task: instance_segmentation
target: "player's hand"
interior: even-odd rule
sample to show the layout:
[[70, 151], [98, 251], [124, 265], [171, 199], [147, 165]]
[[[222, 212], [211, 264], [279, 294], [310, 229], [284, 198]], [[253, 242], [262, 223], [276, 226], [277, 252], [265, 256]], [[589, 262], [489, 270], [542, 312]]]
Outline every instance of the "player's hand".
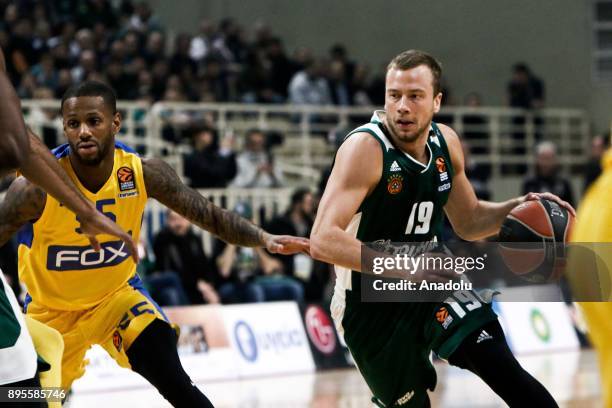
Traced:
[[109, 218], [96, 210], [86, 217], [80, 217], [81, 223], [81, 230], [83, 234], [87, 236], [94, 250], [99, 251], [101, 247], [99, 242], [95, 236], [99, 234], [108, 234], [117, 237], [126, 244], [135, 263], [138, 263], [139, 260], [137, 247], [131, 236], [122, 229], [114, 222]]
[[290, 255], [298, 253], [303, 253], [310, 256], [310, 241], [306, 238], [284, 235], [277, 235], [267, 234], [265, 240], [265, 246], [268, 251], [272, 253], [277, 253], [285, 255]]
[[575, 217], [576, 213], [575, 209], [567, 202], [563, 200], [557, 196], [551, 193], [546, 192], [544, 193], [535, 193], [531, 192], [522, 197], [523, 200], [520, 202], [531, 201], [536, 201], [542, 199], [553, 201], [560, 205], [562, 207], [566, 209]]

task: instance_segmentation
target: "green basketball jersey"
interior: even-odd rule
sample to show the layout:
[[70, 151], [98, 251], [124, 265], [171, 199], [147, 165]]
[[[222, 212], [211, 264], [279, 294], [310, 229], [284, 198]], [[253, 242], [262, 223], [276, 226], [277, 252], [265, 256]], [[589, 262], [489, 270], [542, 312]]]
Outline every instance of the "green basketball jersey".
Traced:
[[[436, 124], [432, 122], [427, 140], [428, 164], [422, 164], [395, 146], [378, 116], [378, 112], [374, 112], [370, 123], [359, 127], [348, 134], [347, 139], [356, 133], [368, 133], [379, 142], [383, 155], [383, 168], [380, 180], [370, 195], [364, 199], [346, 230], [364, 243], [405, 242], [418, 242], [439, 240], [444, 220], [444, 208], [452, 186], [453, 170], [449, 151], [442, 133]], [[340, 267], [336, 266], [337, 279], [335, 293], [342, 292], [347, 289], [359, 289], [359, 274]], [[355, 290], [355, 295], [359, 296], [359, 291]]]
[[363, 132], [371, 134], [380, 143], [383, 154], [383, 167], [381, 179], [375, 189], [362, 203], [358, 211], [360, 218], [359, 226], [356, 237], [363, 242], [386, 240], [393, 242], [412, 242], [429, 241], [439, 237], [444, 219], [443, 208], [447, 201], [452, 185], [453, 170], [449, 153], [444, 137], [436, 124], [432, 123], [426, 146], [429, 158], [428, 163], [423, 165], [408, 154], [395, 147], [376, 113], [375, 113], [370, 124], [357, 128], [349, 134], [347, 138], [356, 133]]

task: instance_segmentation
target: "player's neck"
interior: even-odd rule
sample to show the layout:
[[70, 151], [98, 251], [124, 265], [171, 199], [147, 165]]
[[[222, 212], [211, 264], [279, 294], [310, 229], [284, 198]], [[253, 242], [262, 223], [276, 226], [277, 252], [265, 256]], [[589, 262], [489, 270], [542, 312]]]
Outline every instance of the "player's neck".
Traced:
[[404, 152], [408, 154], [413, 158], [419, 162], [426, 165], [428, 163], [429, 159], [428, 151], [426, 147], [428, 135], [428, 132], [419, 136], [415, 141], [411, 142], [403, 142], [395, 138], [394, 143]]
[[81, 162], [74, 154], [70, 154], [70, 163], [76, 175], [83, 187], [93, 193], [97, 193], [104, 185], [111, 175], [114, 165], [114, 149], [96, 165], [89, 165]]
[[431, 125], [426, 128], [418, 138], [413, 141], [409, 142], [402, 141], [395, 135], [390, 130], [386, 123], [386, 119], [383, 123], [386, 133], [396, 147], [402, 151], [408, 154], [413, 158], [421, 163], [426, 165], [429, 161], [428, 150], [426, 146], [429, 134], [429, 129]]

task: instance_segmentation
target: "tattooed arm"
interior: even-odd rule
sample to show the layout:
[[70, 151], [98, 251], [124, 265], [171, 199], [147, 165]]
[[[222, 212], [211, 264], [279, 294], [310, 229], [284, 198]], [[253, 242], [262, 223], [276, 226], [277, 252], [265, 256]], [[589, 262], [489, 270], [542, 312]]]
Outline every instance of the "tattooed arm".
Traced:
[[9, 241], [12, 235], [28, 222], [38, 219], [42, 214], [46, 201], [46, 193], [36, 185], [31, 183], [23, 177], [18, 177], [11, 185], [8, 190], [4, 200], [0, 205], [0, 247]]
[[260, 247], [264, 246], [271, 252], [290, 254], [298, 252], [308, 252], [308, 239], [295, 237], [272, 235], [235, 213], [218, 207], [194, 190], [183, 183], [172, 168], [162, 160], [153, 158], [142, 161], [145, 184], [148, 196], [155, 199], [200, 227], [217, 236], [228, 243], [241, 246], [254, 247]]

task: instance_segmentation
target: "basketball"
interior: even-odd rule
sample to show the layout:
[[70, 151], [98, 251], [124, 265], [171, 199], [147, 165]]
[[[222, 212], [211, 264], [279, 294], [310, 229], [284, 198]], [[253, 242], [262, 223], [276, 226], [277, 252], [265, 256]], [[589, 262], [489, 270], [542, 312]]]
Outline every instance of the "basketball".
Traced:
[[574, 222], [574, 217], [569, 211], [553, 201], [547, 200], [540, 200], [536, 201], [528, 201], [514, 208], [508, 215], [502, 225], [499, 236], [500, 245], [499, 249], [504, 262], [511, 272], [532, 283], [541, 283], [557, 281], [562, 273], [565, 262], [565, 245], [569, 239]]

